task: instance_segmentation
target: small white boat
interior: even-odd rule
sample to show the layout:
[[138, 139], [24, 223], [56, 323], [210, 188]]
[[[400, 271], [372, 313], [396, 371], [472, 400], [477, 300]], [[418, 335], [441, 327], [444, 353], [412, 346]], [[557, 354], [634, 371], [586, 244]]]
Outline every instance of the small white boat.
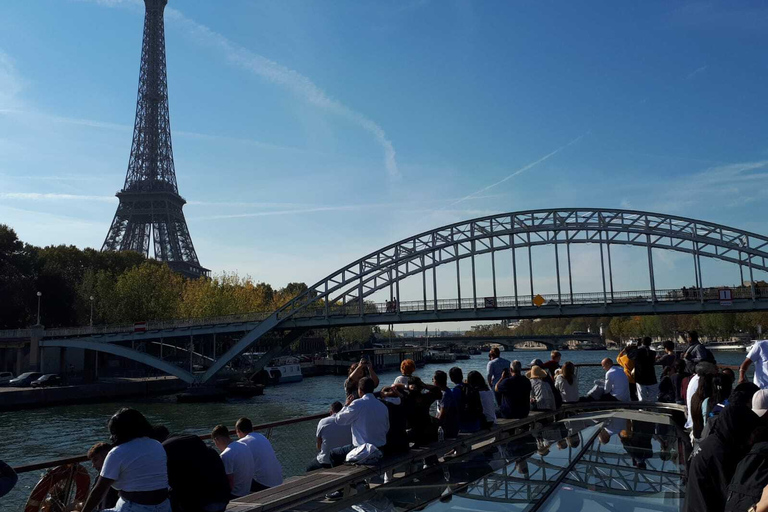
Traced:
[[270, 384], [281, 384], [293, 382], [299, 382], [303, 380], [303, 376], [301, 370], [300, 359], [290, 356], [283, 356], [272, 360], [264, 369], [269, 375]]

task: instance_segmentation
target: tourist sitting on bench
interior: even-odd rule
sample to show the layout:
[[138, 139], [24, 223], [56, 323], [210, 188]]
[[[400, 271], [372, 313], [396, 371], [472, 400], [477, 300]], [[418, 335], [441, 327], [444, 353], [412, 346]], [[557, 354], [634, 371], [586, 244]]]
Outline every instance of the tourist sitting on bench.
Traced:
[[308, 472], [323, 468], [328, 468], [332, 467], [331, 458], [331, 450], [352, 444], [351, 429], [349, 425], [345, 425], [337, 424], [335, 420], [336, 414], [341, 411], [343, 405], [337, 401], [331, 405], [329, 416], [320, 420], [317, 427], [316, 437], [318, 453], [315, 460], [307, 467], [306, 471]]
[[368, 377], [364, 377], [359, 381], [358, 394], [361, 398], [355, 399], [351, 394], [347, 399], [347, 403], [335, 416], [336, 423], [340, 425], [347, 425], [351, 426], [352, 444], [332, 450], [331, 454], [332, 464], [336, 466], [344, 463], [347, 454], [355, 448], [366, 444], [370, 444], [380, 449], [386, 445], [387, 433], [389, 429], [389, 414], [386, 405], [376, 398], [373, 393], [376, 387], [374, 381]]

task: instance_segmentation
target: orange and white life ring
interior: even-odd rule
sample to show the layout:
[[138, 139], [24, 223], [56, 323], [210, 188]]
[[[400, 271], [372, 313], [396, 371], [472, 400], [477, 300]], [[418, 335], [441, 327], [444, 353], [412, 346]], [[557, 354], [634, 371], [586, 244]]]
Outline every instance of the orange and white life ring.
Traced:
[[84, 501], [87, 497], [90, 487], [90, 476], [87, 470], [80, 464], [65, 465], [58, 466], [45, 473], [38, 483], [37, 483], [29, 497], [23, 512], [39, 512], [46, 498], [57, 485], [63, 484], [63, 488], [67, 490], [65, 499], [70, 499], [69, 495], [73, 484], [75, 485], [74, 502]]

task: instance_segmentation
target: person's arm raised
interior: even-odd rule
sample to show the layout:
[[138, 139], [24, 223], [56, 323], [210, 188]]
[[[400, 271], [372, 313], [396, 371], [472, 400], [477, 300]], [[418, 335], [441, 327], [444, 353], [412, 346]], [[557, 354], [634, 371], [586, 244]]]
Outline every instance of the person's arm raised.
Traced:
[[368, 363], [367, 367], [369, 370], [369, 376], [374, 382], [375, 387], [378, 387], [380, 382], [379, 378], [376, 373], [373, 367], [373, 365], [369, 364]]
[[99, 476], [82, 509], [82, 512], [93, 512], [99, 504], [103, 501], [109, 489], [115, 480]]

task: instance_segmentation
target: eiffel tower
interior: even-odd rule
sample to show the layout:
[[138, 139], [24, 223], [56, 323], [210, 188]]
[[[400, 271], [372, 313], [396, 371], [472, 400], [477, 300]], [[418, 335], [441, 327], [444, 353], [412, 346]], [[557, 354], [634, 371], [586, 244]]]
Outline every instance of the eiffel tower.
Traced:
[[167, 84], [164, 27], [163, 15], [167, 0], [144, 0], [146, 8], [136, 114], [132, 144], [127, 173], [123, 189], [116, 194], [119, 199], [119, 205], [101, 251], [136, 251], [149, 257], [150, 235], [153, 243], [155, 259], [166, 262], [175, 271], [192, 278], [208, 275], [210, 271], [199, 264], [182, 209], [186, 202], [178, 193], [172, 149]]

